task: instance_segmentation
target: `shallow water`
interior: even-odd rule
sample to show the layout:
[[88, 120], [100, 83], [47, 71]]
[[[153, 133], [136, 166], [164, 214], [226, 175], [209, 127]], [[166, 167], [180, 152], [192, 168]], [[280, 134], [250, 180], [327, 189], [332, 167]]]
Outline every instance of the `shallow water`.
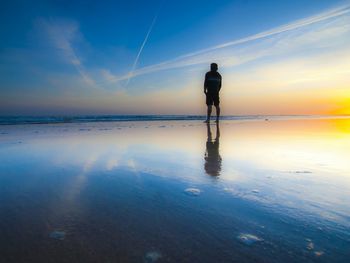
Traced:
[[0, 126], [0, 262], [347, 262], [350, 255], [350, 119], [276, 120], [230, 120], [208, 126], [198, 121], [124, 122]]

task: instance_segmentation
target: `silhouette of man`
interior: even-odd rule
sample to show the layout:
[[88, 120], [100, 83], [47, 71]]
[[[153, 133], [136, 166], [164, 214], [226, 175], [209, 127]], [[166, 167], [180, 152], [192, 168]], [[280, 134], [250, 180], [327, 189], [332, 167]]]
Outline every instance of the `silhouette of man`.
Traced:
[[210, 71], [206, 73], [205, 77], [204, 86], [204, 93], [206, 94], [207, 114], [207, 118], [205, 122], [208, 123], [210, 122], [210, 118], [212, 111], [212, 107], [213, 103], [216, 108], [216, 122], [220, 121], [219, 120], [220, 114], [220, 109], [219, 105], [220, 103], [219, 96], [219, 92], [221, 88], [222, 81], [222, 77], [221, 76], [218, 72], [218, 66], [215, 62], [210, 65], [211, 70]]
[[214, 141], [213, 142], [212, 135], [210, 125], [208, 122], [207, 127], [207, 135], [206, 150], [204, 158], [205, 159], [204, 168], [205, 170], [208, 175], [216, 177], [220, 175], [222, 158], [221, 157], [219, 153], [219, 144], [220, 132], [219, 125], [217, 122], [216, 127], [216, 136]]

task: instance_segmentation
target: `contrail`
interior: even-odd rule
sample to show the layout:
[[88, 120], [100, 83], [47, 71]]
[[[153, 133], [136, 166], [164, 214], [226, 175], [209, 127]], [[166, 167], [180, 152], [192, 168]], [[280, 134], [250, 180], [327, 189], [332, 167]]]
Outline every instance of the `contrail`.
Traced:
[[159, 12], [159, 10], [153, 19], [148, 31], [142, 44], [137, 55], [132, 67], [131, 71], [129, 72], [125, 86], [125, 87], [127, 86], [129, 82], [131, 77], [132, 77], [133, 73], [136, 68], [138, 62], [141, 54], [146, 43], [153, 28], [158, 17]]
[[[224, 43], [177, 57], [160, 63], [144, 67], [139, 69], [135, 71], [135, 66], [129, 74], [119, 77], [119, 80], [128, 79], [132, 77], [162, 70], [180, 67], [197, 64], [195, 61], [191, 61], [191, 58], [195, 58], [195, 57], [228, 47], [230, 47], [249, 42], [256, 40], [265, 38], [286, 32], [301, 28], [320, 22], [333, 18], [334, 18], [350, 13], [350, 4], [345, 4], [345, 5], [323, 12], [319, 14], [302, 19], [265, 31], [243, 38]], [[144, 42], [145, 43], [149, 34], [148, 33]], [[144, 43], [140, 50], [139, 55], [144, 45]], [[135, 62], [137, 63], [138, 56]]]
[[128, 85], [129, 79], [133, 77], [163, 70], [184, 67], [202, 63], [206, 55], [225, 48], [243, 44], [277, 35], [283, 33], [295, 30], [335, 18], [350, 14], [350, 3], [338, 7], [327, 10], [318, 14], [301, 19], [252, 35], [217, 45], [204, 49], [185, 54], [166, 61], [144, 67], [137, 69], [136, 68], [139, 58], [144, 47], [155, 23], [159, 12], [157, 14], [154, 18], [140, 49], [134, 63], [131, 71], [127, 74], [119, 76], [115, 76], [114, 81], [116, 82], [126, 80]]
[[313, 16], [295, 21], [266, 31], [261, 32], [251, 36], [246, 37], [241, 39], [235, 40], [214, 46], [181, 56], [175, 59], [190, 57], [200, 54], [208, 52], [227, 47], [236, 45], [264, 38], [289, 31], [307, 26], [313, 24], [330, 19], [336, 17], [346, 14], [350, 12], [350, 3], [342, 6], [327, 11]]

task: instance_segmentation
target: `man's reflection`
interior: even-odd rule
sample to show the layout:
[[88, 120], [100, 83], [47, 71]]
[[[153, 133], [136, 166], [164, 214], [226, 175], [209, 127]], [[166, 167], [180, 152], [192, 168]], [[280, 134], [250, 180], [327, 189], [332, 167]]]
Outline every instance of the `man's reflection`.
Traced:
[[216, 124], [216, 136], [214, 140], [212, 138], [212, 134], [210, 125], [208, 122], [207, 127], [207, 138], [206, 147], [205, 158], [204, 156], [205, 161], [204, 168], [207, 174], [211, 176], [219, 176], [221, 171], [221, 164], [222, 160], [220, 155], [219, 152], [219, 142], [220, 134], [219, 123]]

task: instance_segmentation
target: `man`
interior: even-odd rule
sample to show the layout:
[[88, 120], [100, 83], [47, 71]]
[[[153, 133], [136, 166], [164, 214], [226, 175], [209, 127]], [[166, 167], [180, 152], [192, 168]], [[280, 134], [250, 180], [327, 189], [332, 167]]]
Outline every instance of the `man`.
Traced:
[[210, 71], [206, 73], [205, 77], [204, 88], [204, 93], [206, 94], [207, 114], [207, 118], [205, 122], [208, 123], [210, 122], [210, 118], [212, 110], [212, 107], [213, 103], [216, 108], [216, 122], [219, 122], [220, 113], [219, 100], [219, 92], [221, 88], [222, 79], [221, 75], [217, 72], [218, 68], [218, 66], [215, 62], [210, 65], [211, 70]]

